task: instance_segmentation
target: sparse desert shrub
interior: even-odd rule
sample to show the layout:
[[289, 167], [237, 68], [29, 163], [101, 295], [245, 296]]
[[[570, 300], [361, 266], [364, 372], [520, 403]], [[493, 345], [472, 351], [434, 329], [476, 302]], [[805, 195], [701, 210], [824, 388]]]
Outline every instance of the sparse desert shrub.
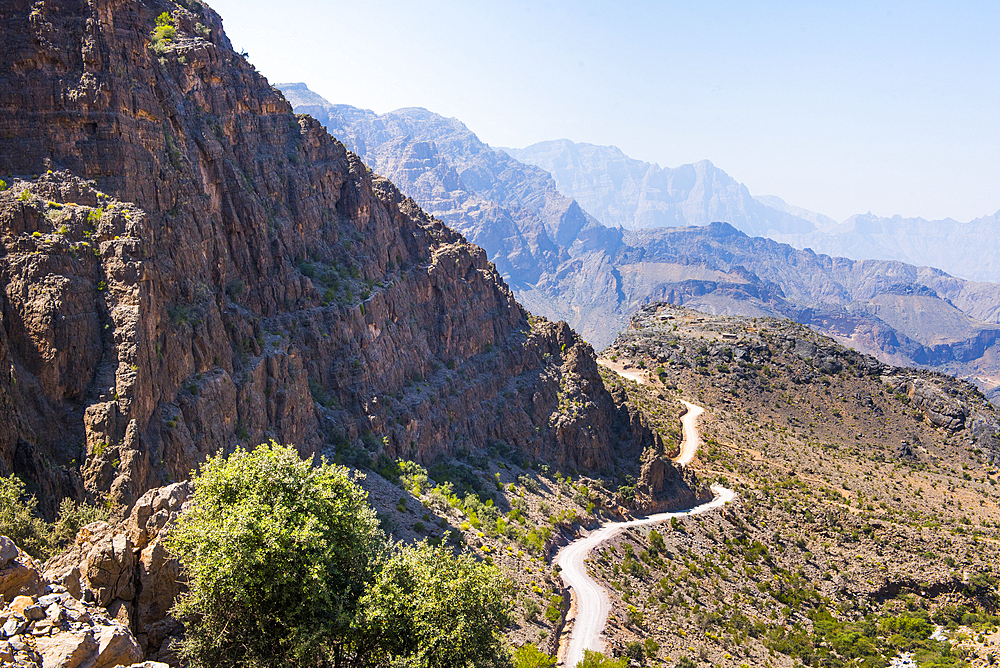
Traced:
[[5, 478], [0, 478], [0, 535], [6, 535], [27, 553], [37, 558], [47, 558], [51, 545], [48, 529], [44, 521], [37, 514], [37, 501], [34, 495], [26, 494], [24, 484], [17, 476], [12, 475]]
[[109, 511], [84, 503], [76, 503], [67, 497], [62, 500], [56, 521], [50, 524], [38, 515], [36, 497], [27, 494], [23, 483], [16, 475], [0, 478], [0, 535], [6, 535], [22, 549], [33, 557], [44, 560], [74, 539], [80, 527], [95, 521], [108, 519]]
[[177, 38], [177, 34], [176, 25], [174, 20], [168, 12], [162, 12], [156, 19], [156, 27], [153, 31], [151, 37], [151, 47], [156, 54], [161, 54], [165, 52], [168, 44]]
[[514, 668], [553, 668], [555, 664], [555, 658], [539, 650], [535, 644], [529, 642], [515, 650], [513, 654], [513, 662]]
[[589, 650], [584, 650], [584, 659], [577, 664], [577, 668], [628, 668], [629, 662], [627, 657], [620, 657], [616, 659], [611, 658], [600, 652]]

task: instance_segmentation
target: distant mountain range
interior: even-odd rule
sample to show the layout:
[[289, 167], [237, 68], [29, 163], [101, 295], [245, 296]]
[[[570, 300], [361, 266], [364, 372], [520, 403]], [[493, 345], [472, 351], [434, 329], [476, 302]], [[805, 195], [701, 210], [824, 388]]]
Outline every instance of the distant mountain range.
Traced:
[[501, 149], [521, 161], [550, 171], [560, 192], [576, 199], [582, 208], [607, 225], [635, 229], [706, 224], [723, 220], [749, 235], [767, 237], [800, 248], [810, 248], [819, 253], [861, 259], [885, 259], [938, 268], [970, 280], [1000, 282], [1000, 212], [965, 223], [949, 219], [929, 221], [922, 218], [880, 217], [870, 213], [853, 216], [840, 224], [830, 217], [790, 205], [777, 196], [752, 196], [747, 188], [707, 160], [671, 169], [630, 158], [615, 146], [597, 146], [563, 139], [537, 143], [522, 149]]
[[923, 218], [881, 217], [870, 213], [853, 216], [842, 223], [829, 226], [807, 233], [780, 234], [772, 233], [769, 237], [802, 248], [811, 248], [817, 252], [857, 258], [892, 259], [914, 264], [938, 267], [956, 276], [979, 281], [1000, 282], [1000, 212], [964, 223], [949, 219], [929, 221]]
[[[663, 300], [716, 314], [789, 317], [894, 364], [930, 367], [975, 380], [987, 390], [1000, 386], [1000, 285], [959, 280], [937, 269], [884, 260], [853, 260], [821, 254], [764, 237], [808, 239], [814, 249], [828, 239], [847, 239], [833, 220], [789, 205], [777, 198], [752, 198], [745, 187], [707, 162], [671, 170], [631, 160], [617, 149], [552, 141], [520, 151], [490, 148], [460, 121], [411, 107], [380, 115], [347, 105], [333, 105], [300, 84], [277, 84], [297, 112], [313, 115], [376, 171], [388, 177], [427, 210], [484, 248], [523, 304], [535, 313], [566, 321], [599, 349], [609, 344], [641, 304]], [[667, 227], [624, 229], [629, 216], [662, 221]], [[615, 216], [613, 226], [602, 224], [600, 216]], [[521, 158], [551, 166], [554, 174]], [[717, 214], [731, 217], [726, 223], [711, 221]]]
[[617, 147], [575, 143], [565, 139], [538, 143], [523, 149], [501, 148], [519, 161], [540, 167], [551, 173], [560, 191], [576, 199], [582, 207], [606, 225], [634, 229], [704, 225], [714, 221], [726, 221], [751, 236], [767, 236], [771, 233], [790, 234], [808, 234], [817, 228], [812, 221], [755, 199], [746, 187], [706, 160], [672, 169], [629, 158]]

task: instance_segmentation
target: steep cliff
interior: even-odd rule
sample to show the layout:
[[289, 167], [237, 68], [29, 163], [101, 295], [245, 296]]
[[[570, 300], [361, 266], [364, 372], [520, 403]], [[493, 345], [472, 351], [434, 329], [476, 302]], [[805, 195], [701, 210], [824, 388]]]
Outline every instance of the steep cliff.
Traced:
[[[621, 457], [635, 461], [652, 436], [634, 426], [601, 384], [592, 349], [566, 326], [528, 317], [482, 251], [420, 209], [307, 116], [295, 116], [281, 94], [231, 49], [217, 14], [197, 1], [14, 1], [0, 6], [0, 38], [7, 59], [0, 76], [0, 171], [10, 187], [0, 194], [0, 318], [0, 475], [15, 471], [35, 483], [50, 513], [60, 497], [104, 493], [127, 507], [150, 487], [183, 478], [207, 453], [272, 437], [314, 452], [333, 442], [363, 444], [373, 453], [430, 461], [442, 454], [499, 440], [556, 463], [588, 469], [612, 468]], [[586, 411], [573, 415], [562, 410], [568, 396]]]

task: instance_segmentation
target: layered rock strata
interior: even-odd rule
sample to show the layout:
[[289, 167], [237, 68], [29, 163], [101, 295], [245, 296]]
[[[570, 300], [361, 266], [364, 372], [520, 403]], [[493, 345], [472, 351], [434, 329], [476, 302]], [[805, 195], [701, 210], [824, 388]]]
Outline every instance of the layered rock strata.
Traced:
[[312, 453], [333, 442], [364, 443], [375, 454], [430, 461], [443, 454], [500, 441], [560, 465], [599, 470], [638, 456], [651, 441], [603, 389], [591, 348], [564, 325], [529, 318], [480, 249], [426, 214], [306, 116], [295, 116], [282, 96], [230, 47], [217, 15], [201, 3], [48, 0], [44, 3], [12, 2], [0, 8], [0, 38], [8, 58], [0, 77], [0, 174], [13, 174], [0, 196], [0, 411], [0, 475], [15, 471], [32, 482], [49, 515], [60, 497], [104, 494], [127, 509], [149, 488], [183, 478], [208, 454], [274, 438]]

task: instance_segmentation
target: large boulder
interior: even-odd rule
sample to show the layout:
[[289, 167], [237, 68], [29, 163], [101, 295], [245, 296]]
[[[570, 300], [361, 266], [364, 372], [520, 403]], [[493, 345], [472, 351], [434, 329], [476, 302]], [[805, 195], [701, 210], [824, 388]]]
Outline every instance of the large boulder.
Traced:
[[18, 595], [38, 595], [44, 587], [40, 574], [38, 563], [26, 553], [19, 549], [9, 537], [0, 535], [0, 604], [4, 601], [13, 601]]

